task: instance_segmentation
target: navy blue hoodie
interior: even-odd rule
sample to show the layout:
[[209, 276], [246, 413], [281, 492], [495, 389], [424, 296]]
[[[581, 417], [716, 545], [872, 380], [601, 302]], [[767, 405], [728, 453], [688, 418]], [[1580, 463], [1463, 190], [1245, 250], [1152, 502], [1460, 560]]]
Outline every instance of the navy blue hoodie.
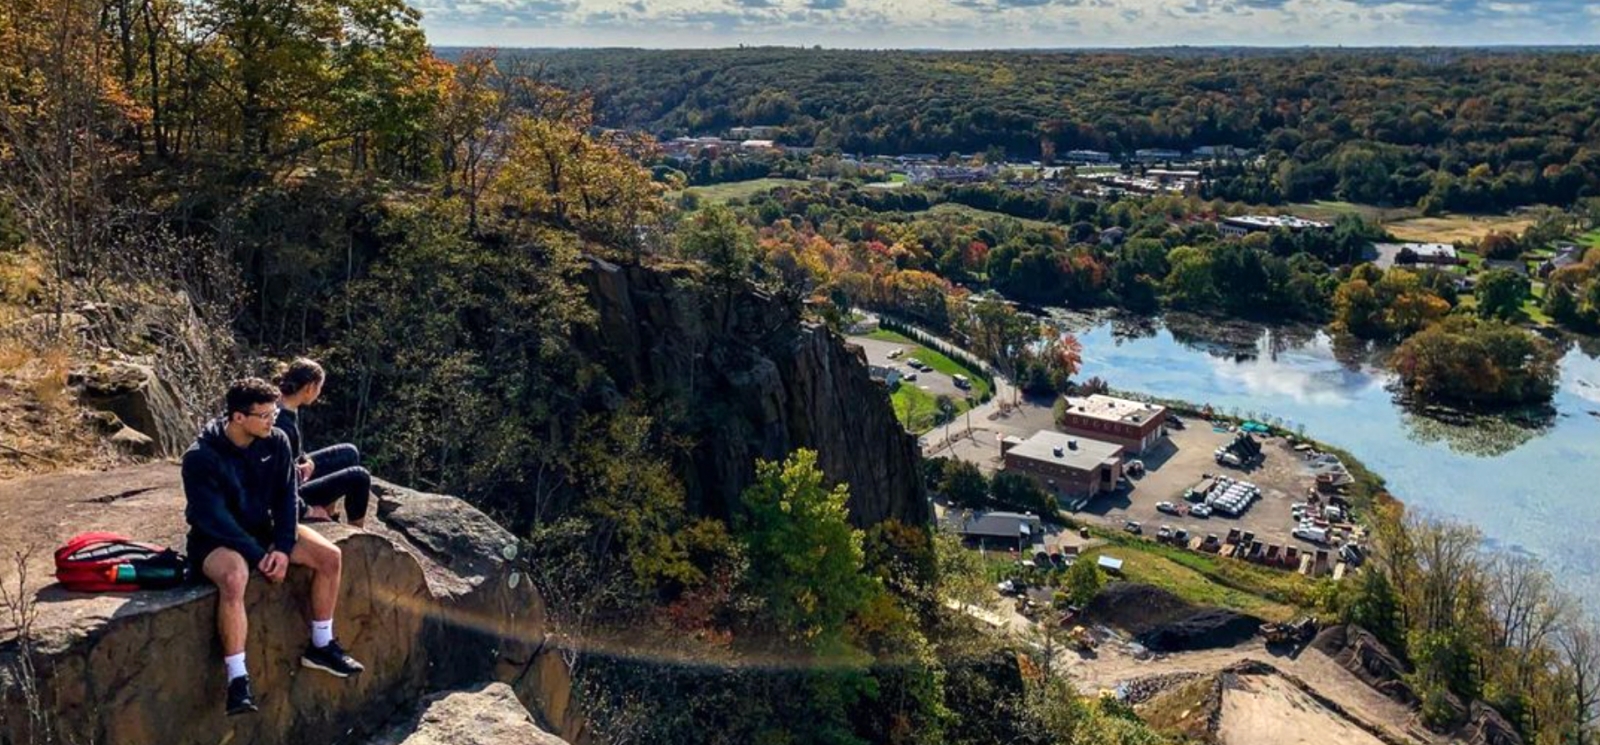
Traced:
[[275, 427], [283, 431], [288, 438], [291, 448], [291, 456], [298, 461], [305, 453], [303, 445], [302, 436], [298, 423], [298, 411], [282, 406], [280, 402], [278, 409], [278, 416], [274, 423]]
[[238, 552], [254, 567], [271, 549], [291, 553], [295, 544], [298, 519], [298, 495], [289, 440], [283, 432], [274, 429], [269, 437], [257, 440], [241, 450], [225, 434], [226, 418], [219, 418], [208, 423], [182, 458], [182, 476], [187, 504], [186, 515], [192, 534]]

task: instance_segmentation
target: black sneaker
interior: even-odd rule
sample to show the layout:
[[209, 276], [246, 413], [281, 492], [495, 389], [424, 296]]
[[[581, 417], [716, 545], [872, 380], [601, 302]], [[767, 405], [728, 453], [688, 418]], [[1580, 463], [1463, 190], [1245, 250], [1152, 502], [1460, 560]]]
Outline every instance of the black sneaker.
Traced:
[[249, 677], [243, 676], [230, 680], [227, 687], [227, 698], [226, 713], [230, 716], [248, 713], [253, 713], [259, 711], [254, 699]]
[[346, 653], [335, 639], [323, 647], [309, 646], [301, 659], [302, 667], [321, 670], [340, 678], [345, 678], [363, 671], [364, 666]]

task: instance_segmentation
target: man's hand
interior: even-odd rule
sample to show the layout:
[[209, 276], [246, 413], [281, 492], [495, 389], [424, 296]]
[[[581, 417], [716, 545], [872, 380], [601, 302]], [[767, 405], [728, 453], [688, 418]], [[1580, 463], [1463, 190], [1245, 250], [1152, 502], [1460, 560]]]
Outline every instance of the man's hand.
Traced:
[[314, 462], [308, 458], [295, 465], [299, 475], [299, 479], [302, 484], [310, 480], [314, 471]]
[[289, 557], [284, 552], [275, 550], [267, 554], [258, 565], [258, 568], [271, 583], [278, 583], [284, 580], [289, 563]]

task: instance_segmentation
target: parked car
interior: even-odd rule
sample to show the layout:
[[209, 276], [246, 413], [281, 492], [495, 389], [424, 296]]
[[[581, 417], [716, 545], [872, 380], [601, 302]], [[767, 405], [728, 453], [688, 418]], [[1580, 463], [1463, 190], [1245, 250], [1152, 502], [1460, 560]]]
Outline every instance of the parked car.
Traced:
[[898, 358], [906, 351], [902, 348], [898, 348], [890, 351], [887, 355], [889, 359], [894, 359]]
[[953, 384], [958, 388], [963, 389], [967, 389], [971, 388], [971, 383], [969, 378], [962, 374], [956, 374], [952, 376]]
[[1172, 528], [1167, 525], [1161, 525], [1156, 534], [1157, 540], [1164, 542], [1169, 540], [1172, 535]]
[[908, 360], [907, 364], [913, 368], [919, 370], [926, 370], [930, 368], [925, 363], [918, 359], [914, 358]]
[[903, 381], [914, 382], [918, 381], [918, 373], [914, 371], [907, 371], [900, 376]]
[[1167, 419], [1168, 426], [1174, 429], [1182, 430], [1186, 428], [1185, 422], [1177, 416], [1169, 413]]
[[1138, 521], [1127, 520], [1123, 526], [1125, 531], [1134, 534], [1142, 534], [1142, 526]]
[[1194, 505], [1189, 512], [1189, 516], [1200, 518], [1209, 518], [1213, 511], [1212, 506], [1203, 503]]
[[1156, 503], [1155, 507], [1159, 512], [1176, 515], [1180, 514], [1179, 508], [1173, 503], [1169, 501], [1163, 501]]
[[1306, 525], [1302, 525], [1295, 528], [1292, 533], [1294, 537], [1317, 544], [1323, 544], [1327, 543], [1328, 533], [1326, 529]]
[[1173, 542], [1178, 544], [1185, 545], [1189, 542], [1190, 537], [1186, 529], [1178, 528], [1173, 530], [1172, 537]]

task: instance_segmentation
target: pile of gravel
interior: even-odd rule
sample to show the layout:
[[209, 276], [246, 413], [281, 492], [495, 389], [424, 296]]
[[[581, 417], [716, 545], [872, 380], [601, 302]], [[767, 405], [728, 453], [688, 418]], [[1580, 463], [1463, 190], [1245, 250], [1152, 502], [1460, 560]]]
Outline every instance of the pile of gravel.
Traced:
[[1215, 608], [1204, 608], [1173, 621], [1153, 627], [1137, 635], [1136, 640], [1153, 652], [1177, 652], [1231, 647], [1247, 641], [1255, 635], [1263, 623], [1261, 619], [1232, 611]]
[[1168, 591], [1150, 585], [1128, 582], [1115, 582], [1107, 585], [1098, 593], [1085, 610], [1088, 618], [1136, 635], [1195, 613], [1196, 608]]

